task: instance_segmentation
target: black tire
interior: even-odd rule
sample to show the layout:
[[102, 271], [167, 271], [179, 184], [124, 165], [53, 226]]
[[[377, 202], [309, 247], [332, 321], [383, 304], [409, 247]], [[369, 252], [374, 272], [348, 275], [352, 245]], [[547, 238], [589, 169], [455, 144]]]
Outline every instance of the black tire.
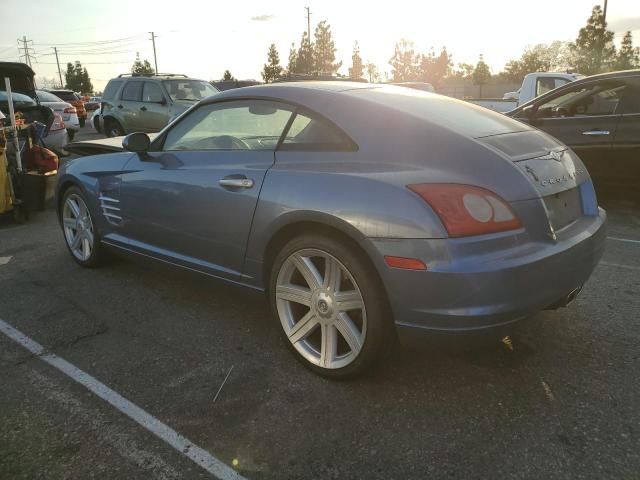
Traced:
[[[382, 357], [388, 347], [395, 345], [396, 338], [392, 317], [384, 288], [374, 268], [367, 257], [341, 237], [320, 233], [307, 233], [291, 239], [276, 255], [269, 277], [269, 283], [267, 292], [272, 316], [286, 344], [302, 364], [319, 375], [333, 379], [343, 379], [352, 378], [363, 373]], [[366, 333], [360, 350], [356, 357], [348, 364], [339, 368], [328, 368], [317, 365], [306, 359], [296, 348], [287, 336], [278, 312], [278, 303], [275, 292], [280, 271], [289, 257], [296, 252], [309, 249], [318, 250], [327, 253], [339, 261], [353, 278], [363, 298], [366, 314]]]
[[[107, 253], [100, 240], [99, 232], [95, 226], [95, 218], [89, 207], [84, 194], [78, 187], [71, 187], [66, 190], [64, 194], [60, 211], [63, 236], [66, 246], [72, 258], [80, 265], [84, 267], [91, 268], [99, 267], [104, 264], [107, 257]], [[73, 196], [79, 197], [86, 206], [88, 216], [92, 226], [93, 239], [93, 244], [90, 255], [84, 260], [79, 258], [73, 252], [66, 234], [63, 222], [66, 201]]]
[[99, 117], [94, 117], [93, 122], [94, 129], [99, 133], [102, 133], [102, 130], [100, 126], [100, 121]]
[[105, 129], [105, 135], [110, 138], [113, 137], [121, 136], [125, 135], [125, 131], [118, 121], [111, 119], [106, 119], [104, 123]]
[[79, 118], [79, 124], [82, 129], [85, 126], [86, 120], [85, 118]]
[[72, 142], [74, 138], [75, 134], [75, 131], [73, 130], [67, 130], [68, 138], [69, 141]]

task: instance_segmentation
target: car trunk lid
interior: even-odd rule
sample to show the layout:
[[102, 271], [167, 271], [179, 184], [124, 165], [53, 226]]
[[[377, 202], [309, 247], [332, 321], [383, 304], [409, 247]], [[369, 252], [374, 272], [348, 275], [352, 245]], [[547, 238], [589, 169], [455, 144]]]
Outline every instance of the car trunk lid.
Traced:
[[589, 179], [588, 173], [582, 162], [574, 152], [552, 137], [542, 132], [535, 130], [525, 131], [487, 137], [477, 139], [506, 157], [516, 165], [535, 187], [545, 206], [550, 225], [554, 231], [558, 231], [576, 221], [583, 213], [580, 185]]

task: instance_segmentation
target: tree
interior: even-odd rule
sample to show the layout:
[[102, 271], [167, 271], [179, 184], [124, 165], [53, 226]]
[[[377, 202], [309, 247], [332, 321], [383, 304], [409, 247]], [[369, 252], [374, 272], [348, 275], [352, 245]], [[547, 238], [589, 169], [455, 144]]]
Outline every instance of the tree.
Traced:
[[502, 74], [507, 80], [520, 83], [528, 73], [543, 71], [560, 71], [569, 69], [572, 63], [570, 50], [568, 42], [555, 41], [550, 44], [539, 44], [532, 46], [528, 46], [525, 50], [520, 59], [508, 61]]
[[636, 47], [634, 49], [633, 44], [631, 31], [627, 31], [623, 38], [620, 49], [616, 57], [614, 67], [615, 70], [626, 70], [640, 67], [640, 48]]
[[361, 79], [363, 76], [363, 64], [362, 59], [359, 52], [359, 46], [357, 40], [354, 44], [352, 58], [352, 66], [349, 70], [349, 78], [354, 79]]
[[300, 46], [297, 52], [295, 63], [295, 68], [292, 73], [307, 75], [314, 73], [314, 55], [313, 46], [310, 41], [306, 31], [302, 35]]
[[268, 63], [264, 65], [262, 74], [263, 80], [267, 83], [271, 83], [281, 77], [283, 69], [281, 65], [278, 53], [275, 44], [272, 43], [269, 49], [268, 54]]
[[414, 50], [414, 44], [402, 38], [400, 41], [396, 43], [393, 57], [388, 61], [392, 68], [392, 76], [394, 82], [403, 82], [416, 80], [418, 69], [418, 59]]
[[292, 43], [290, 48], [288, 60], [288, 63], [286, 72], [287, 76], [291, 75], [291, 74], [296, 72], [297, 50], [295, 49], [295, 45], [296, 44]]
[[82, 67], [81, 62], [76, 61], [75, 64], [67, 63], [67, 70], [65, 73], [65, 88], [85, 94], [93, 92], [93, 87], [87, 69]]
[[141, 61], [138, 51], [136, 54], [136, 59], [133, 64], [131, 68], [131, 73], [139, 75], [152, 75], [156, 72], [151, 66], [148, 60]]
[[378, 82], [380, 77], [377, 66], [373, 63], [371, 62], [367, 62], [366, 68], [370, 83]]
[[471, 64], [465, 63], [458, 63], [457, 68], [452, 70], [450, 75], [454, 78], [465, 79], [470, 79], [472, 76], [475, 67]]
[[342, 62], [334, 63], [336, 58], [335, 55], [336, 49], [335, 44], [332, 38], [331, 27], [324, 19], [317, 26], [314, 33], [315, 41], [313, 48], [313, 58], [316, 73], [334, 75], [341, 66]]
[[474, 85], [479, 85], [479, 97], [482, 98], [482, 87], [490, 80], [491, 76], [490, 70], [487, 64], [484, 62], [483, 55], [481, 54], [478, 62], [473, 72], [472, 77]]
[[613, 43], [614, 33], [606, 29], [607, 24], [604, 18], [603, 12], [600, 6], [596, 5], [593, 9], [586, 26], [580, 29], [578, 36], [575, 42], [569, 46], [574, 56], [572, 65], [577, 72], [587, 75], [593, 75], [609, 68], [615, 62], [615, 47]]
[[433, 48], [425, 55], [420, 55], [419, 73], [418, 74], [420, 80], [432, 84], [436, 89], [439, 88], [444, 78], [450, 75], [452, 64], [451, 55], [447, 52], [446, 47], [443, 47], [440, 54], [436, 56]]
[[235, 81], [236, 79], [231, 73], [228, 69], [224, 72], [222, 80], [225, 81]]

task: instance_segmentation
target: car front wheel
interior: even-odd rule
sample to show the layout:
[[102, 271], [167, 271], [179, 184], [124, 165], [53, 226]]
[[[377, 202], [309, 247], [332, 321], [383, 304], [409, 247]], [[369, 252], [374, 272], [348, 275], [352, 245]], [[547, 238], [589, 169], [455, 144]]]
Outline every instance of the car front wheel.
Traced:
[[63, 198], [62, 215], [61, 221], [65, 240], [68, 249], [75, 261], [81, 265], [87, 267], [94, 267], [99, 265], [103, 259], [104, 255], [103, 248], [99, 241], [97, 232], [95, 228], [95, 223], [84, 197], [80, 189], [76, 187], [71, 187], [65, 193]]
[[330, 236], [318, 234], [307, 234], [290, 240], [275, 258], [270, 281], [269, 293], [272, 312], [288, 345], [302, 363], [315, 372], [330, 378], [348, 378], [360, 374], [382, 355], [385, 346], [394, 340], [392, 325], [383, 289], [374, 269], [361, 253], [346, 243]]

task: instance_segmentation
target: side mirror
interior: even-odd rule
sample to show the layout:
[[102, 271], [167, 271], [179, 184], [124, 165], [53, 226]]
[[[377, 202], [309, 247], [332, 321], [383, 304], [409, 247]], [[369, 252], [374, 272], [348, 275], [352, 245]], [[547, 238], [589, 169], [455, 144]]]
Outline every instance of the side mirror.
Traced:
[[142, 153], [147, 152], [150, 147], [150, 139], [146, 133], [139, 132], [135, 132], [126, 136], [122, 141], [122, 145], [125, 150], [137, 153]]

